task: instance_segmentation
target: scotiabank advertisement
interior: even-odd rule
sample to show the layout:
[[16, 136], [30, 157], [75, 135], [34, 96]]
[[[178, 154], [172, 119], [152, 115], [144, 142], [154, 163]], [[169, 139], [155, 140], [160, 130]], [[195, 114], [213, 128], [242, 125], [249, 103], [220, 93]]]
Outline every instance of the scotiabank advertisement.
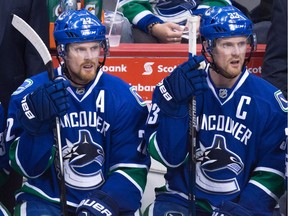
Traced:
[[154, 58], [124, 58], [126, 59], [120, 58], [115, 58], [111, 57], [106, 60], [106, 66], [102, 68], [109, 73], [117, 76], [121, 78], [136, 88], [137, 92], [142, 96], [143, 100], [151, 100], [152, 93], [154, 89], [156, 84], [173, 71], [176, 66], [180, 64], [186, 60], [185, 58], [163, 58], [165, 57], [158, 58], [152, 57]]

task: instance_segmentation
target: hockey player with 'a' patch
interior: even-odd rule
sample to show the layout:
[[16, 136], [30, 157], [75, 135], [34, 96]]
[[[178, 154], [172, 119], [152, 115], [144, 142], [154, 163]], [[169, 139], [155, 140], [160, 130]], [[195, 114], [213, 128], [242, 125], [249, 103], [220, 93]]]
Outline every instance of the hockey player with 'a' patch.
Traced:
[[[82, 9], [77, 11], [67, 11], [62, 13], [55, 22], [54, 36], [61, 65], [54, 70], [53, 80], [49, 80], [48, 73], [44, 72], [25, 80], [23, 84], [14, 92], [11, 98], [8, 116], [8, 125], [6, 139], [10, 145], [10, 154], [11, 166], [27, 179], [16, 195], [15, 215], [114, 215], [140, 215], [141, 199], [146, 183], [147, 174], [150, 166], [150, 158], [147, 153], [144, 138], [144, 127], [148, 112], [147, 107], [133, 87], [116, 77], [102, 71], [109, 48], [109, 42], [105, 39], [106, 29], [96, 17], [86, 10]], [[55, 139], [57, 130], [57, 138], [60, 132], [61, 149], [63, 164], [59, 163], [59, 155]], [[63, 165], [65, 195], [62, 194], [60, 172]], [[60, 208], [64, 199], [66, 208]], [[59, 124], [55, 123], [55, 118], [59, 120]], [[56, 127], [60, 125], [60, 130]]]

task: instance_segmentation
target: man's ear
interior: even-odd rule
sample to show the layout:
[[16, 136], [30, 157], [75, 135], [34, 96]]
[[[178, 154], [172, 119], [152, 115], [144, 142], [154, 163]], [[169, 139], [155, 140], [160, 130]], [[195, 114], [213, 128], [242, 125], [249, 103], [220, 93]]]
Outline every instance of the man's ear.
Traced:
[[203, 48], [207, 57], [211, 57], [211, 50], [208, 45], [208, 43], [205, 39], [204, 41], [202, 41]]
[[57, 52], [58, 54], [61, 58], [65, 58], [63, 57], [67, 54], [66, 53], [64, 45], [57, 45]]

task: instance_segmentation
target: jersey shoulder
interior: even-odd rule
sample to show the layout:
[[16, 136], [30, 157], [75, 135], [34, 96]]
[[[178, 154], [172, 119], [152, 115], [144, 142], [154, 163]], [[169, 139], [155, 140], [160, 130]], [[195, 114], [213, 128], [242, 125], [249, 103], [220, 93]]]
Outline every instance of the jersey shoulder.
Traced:
[[285, 98], [283, 93], [276, 87], [267, 81], [262, 78], [252, 74], [250, 74], [245, 83], [243, 86], [247, 94], [248, 93], [250, 92], [251, 96], [255, 98], [257, 100], [268, 105], [273, 109], [277, 110], [280, 108], [283, 112], [288, 112], [287, 100]]
[[49, 81], [48, 72], [46, 71], [41, 73], [40, 73], [33, 76], [25, 79], [21, 85], [12, 93], [12, 96], [22, 95], [27, 93], [28, 92], [32, 91], [40, 85], [41, 85], [44, 83]]
[[146, 107], [146, 103], [138, 93], [135, 88], [120, 78], [113, 75], [107, 73], [103, 73], [101, 78], [99, 81], [98, 85], [108, 91], [113, 95], [115, 99], [118, 99], [118, 101], [128, 101], [132, 104], [136, 102], [136, 103], [140, 105], [140, 107]]

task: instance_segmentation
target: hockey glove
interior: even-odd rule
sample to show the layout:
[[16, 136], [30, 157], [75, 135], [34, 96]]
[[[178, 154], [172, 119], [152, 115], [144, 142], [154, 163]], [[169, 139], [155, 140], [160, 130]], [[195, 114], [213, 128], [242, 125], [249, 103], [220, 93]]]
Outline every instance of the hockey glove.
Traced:
[[22, 109], [18, 110], [17, 114], [17, 118], [20, 123], [26, 131], [27, 130], [30, 134], [38, 134], [46, 131], [51, 128], [51, 124], [56, 116], [61, 117], [66, 113], [70, 106], [68, 100], [68, 92], [65, 90], [70, 82], [64, 79], [57, 79], [37, 88], [35, 91], [25, 96], [21, 102]]
[[227, 201], [223, 203], [219, 209], [213, 211], [213, 212], [212, 216], [253, 216], [253, 213], [252, 213], [248, 210], [241, 206], [235, 203], [228, 201]]
[[87, 199], [82, 200], [78, 207], [76, 211], [76, 215], [79, 216], [101, 216], [105, 215], [114, 216], [118, 216], [119, 214], [118, 206], [113, 199], [104, 192], [102, 191], [97, 190], [90, 194]]
[[203, 93], [208, 89], [208, 85], [206, 79], [206, 72], [202, 69], [197, 69], [202, 61], [204, 61], [204, 56], [194, 56], [184, 63], [175, 68], [171, 74], [158, 84], [155, 90], [156, 92], [154, 95], [157, 101], [157, 103], [161, 110], [168, 115], [176, 117], [183, 117], [188, 114], [188, 102], [192, 99], [193, 95], [199, 95]]

